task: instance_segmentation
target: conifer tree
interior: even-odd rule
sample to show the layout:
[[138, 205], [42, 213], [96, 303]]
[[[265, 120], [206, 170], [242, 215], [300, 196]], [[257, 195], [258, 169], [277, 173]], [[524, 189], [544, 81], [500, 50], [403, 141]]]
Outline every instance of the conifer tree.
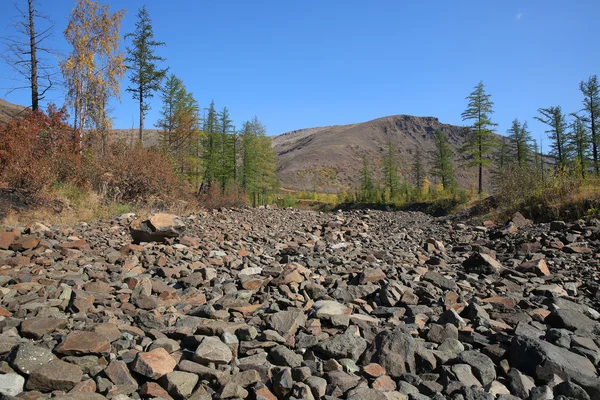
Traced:
[[277, 166], [274, 152], [272, 149], [270, 138], [266, 136], [266, 129], [256, 116], [254, 119], [243, 124], [241, 135], [241, 184], [242, 188], [250, 197], [252, 206], [256, 206], [265, 202], [268, 194], [277, 190], [279, 184], [276, 173]]
[[420, 148], [417, 146], [415, 146], [415, 150], [413, 154], [412, 173], [413, 180], [415, 185], [418, 189], [422, 188], [424, 180], [426, 173], [425, 168], [422, 161], [422, 156]]
[[215, 182], [219, 182], [218, 178], [219, 172], [219, 158], [220, 154], [219, 147], [220, 132], [219, 123], [219, 116], [215, 108], [214, 99], [207, 110], [207, 112], [203, 126], [204, 141], [203, 146], [202, 164], [204, 168], [204, 177], [202, 185], [203, 189], [207, 190], [210, 189]]
[[390, 196], [390, 199], [395, 199], [398, 193], [400, 184], [400, 179], [398, 173], [398, 168], [397, 151], [395, 146], [388, 140], [386, 147], [386, 152], [383, 158], [384, 185]]
[[155, 125], [155, 126], [161, 130], [162, 136], [163, 146], [170, 150], [174, 140], [173, 135], [176, 125], [176, 116], [177, 110], [181, 103], [185, 89], [181, 80], [173, 74], [170, 74], [165, 81], [165, 83], [160, 92], [160, 96], [162, 103], [162, 107], [160, 113], [160, 118]]
[[474, 90], [467, 98], [469, 102], [466, 110], [461, 114], [463, 121], [473, 121], [473, 123], [469, 128], [469, 139], [460, 151], [470, 157], [467, 167], [478, 167], [478, 192], [480, 195], [483, 191], [483, 168], [489, 166], [491, 161], [490, 157], [497, 143], [494, 133], [494, 127], [498, 125], [490, 120], [490, 116], [493, 112], [493, 103], [491, 100], [491, 95], [486, 93], [483, 82], [475, 86]]
[[591, 138], [593, 167], [596, 174], [600, 174], [600, 157], [598, 153], [600, 144], [600, 88], [598, 82], [597, 76], [593, 74], [586, 82], [582, 81], [580, 83], [580, 89], [584, 97], [584, 108], [583, 110], [586, 114], [583, 120], [588, 126]]
[[366, 154], [363, 157], [363, 166], [361, 172], [361, 180], [360, 195], [361, 201], [366, 202], [370, 202], [375, 200], [377, 195], [376, 196], [375, 185], [372, 176], [371, 168], [368, 161]]
[[532, 139], [531, 134], [528, 130], [527, 121], [521, 124], [518, 119], [513, 120], [511, 128], [507, 132], [509, 135], [511, 149], [510, 154], [512, 159], [518, 167], [526, 167], [531, 161], [531, 144]]
[[582, 117], [576, 114], [572, 114], [574, 118], [572, 125], [571, 123], [570, 144], [569, 142], [570, 152], [574, 153], [575, 168], [578, 173], [585, 179], [586, 174], [588, 167], [590, 139], [584, 122]]
[[453, 159], [454, 158], [451, 146], [449, 145], [446, 134], [442, 130], [437, 130], [434, 134], [434, 138], [435, 150], [432, 151], [430, 155], [432, 164], [430, 169], [432, 176], [437, 177], [441, 180], [442, 186], [445, 191], [455, 186], [455, 175]]
[[229, 148], [236, 145], [231, 139], [232, 134], [230, 132], [232, 127], [228, 109], [225, 106], [220, 115], [220, 128], [221, 130], [219, 140], [219, 148], [220, 152], [219, 159], [219, 170], [220, 184], [222, 192], [225, 193], [227, 186], [233, 179], [235, 164], [235, 160], [231, 155], [236, 153]]
[[564, 115], [560, 106], [555, 106], [547, 108], [541, 108], [537, 111], [542, 115], [534, 117], [539, 121], [549, 126], [549, 129], [545, 131], [549, 136], [552, 142], [551, 147], [552, 149], [551, 154], [556, 160], [557, 169], [561, 169], [566, 166], [568, 159], [567, 147], [568, 139], [566, 116]]
[[132, 94], [133, 99], [138, 101], [139, 105], [139, 142], [143, 144], [144, 119], [150, 107], [148, 100], [154, 96], [154, 92], [159, 91], [162, 80], [165, 78], [168, 68], [161, 69], [157, 66], [157, 62], [166, 60], [164, 58], [156, 55], [155, 52], [156, 47], [165, 46], [164, 42], [155, 41], [151, 20], [145, 6], [138, 10], [135, 32], [126, 35], [125, 38], [132, 38], [132, 47], [127, 47], [127, 59], [126, 57], [127, 68], [131, 73], [130, 79], [132, 85], [125, 90]]

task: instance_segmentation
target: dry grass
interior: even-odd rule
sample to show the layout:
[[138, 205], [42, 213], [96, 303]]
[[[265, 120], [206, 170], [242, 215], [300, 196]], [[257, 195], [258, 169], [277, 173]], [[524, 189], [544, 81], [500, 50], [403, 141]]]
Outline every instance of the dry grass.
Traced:
[[131, 212], [141, 215], [147, 215], [154, 212], [166, 212], [181, 215], [191, 214], [200, 211], [198, 204], [184, 201], [177, 201], [167, 204], [157, 199], [145, 199], [143, 203], [133, 204], [120, 203], [102, 198], [101, 195], [91, 190], [85, 190], [70, 184], [61, 184], [53, 187], [45, 197], [47, 198], [37, 206], [26, 210], [8, 211], [6, 216], [0, 222], [0, 230], [29, 225], [35, 222], [40, 222], [48, 226], [70, 226], [85, 222], [109, 219], [122, 214]]

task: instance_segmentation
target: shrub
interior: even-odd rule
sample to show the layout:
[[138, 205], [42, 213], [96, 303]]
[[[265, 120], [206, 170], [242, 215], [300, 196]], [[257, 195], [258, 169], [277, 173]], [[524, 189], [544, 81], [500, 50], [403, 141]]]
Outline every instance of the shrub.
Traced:
[[176, 200], [185, 197], [184, 183], [176, 176], [168, 159], [161, 153], [154, 150], [146, 149], [140, 145], [131, 147], [121, 142], [112, 144], [104, 156], [87, 152], [84, 156], [85, 171], [87, 175], [86, 180], [91, 186], [96, 191], [105, 199], [114, 202], [142, 202], [153, 196], [165, 202]]
[[66, 122], [67, 116], [65, 108], [58, 110], [50, 104], [47, 115], [41, 112], [30, 112], [24, 119], [14, 119], [5, 124], [0, 126], [0, 175], [5, 183], [12, 187], [23, 189], [34, 195], [40, 192], [56, 181], [67, 181], [78, 168], [78, 153], [79, 147], [73, 130]]

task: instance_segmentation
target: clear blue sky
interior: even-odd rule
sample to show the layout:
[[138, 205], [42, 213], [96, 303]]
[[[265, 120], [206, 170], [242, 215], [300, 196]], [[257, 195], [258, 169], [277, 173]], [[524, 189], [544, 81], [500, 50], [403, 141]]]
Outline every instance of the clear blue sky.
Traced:
[[[467, 107], [465, 98], [482, 79], [495, 104], [494, 120], [499, 123], [498, 132], [504, 134], [514, 118], [528, 121], [535, 137], [543, 135], [544, 126], [532, 120], [538, 108], [559, 105], [569, 112], [582, 108], [578, 82], [600, 72], [597, 24], [600, 17], [600, 3], [596, 0], [502, 0], [492, 1], [470, 0], [414, 2], [373, 0], [234, 1], [170, 0], [115, 0], [109, 3], [113, 9], [123, 8], [127, 10], [122, 29], [123, 33], [132, 32], [138, 8], [145, 3], [153, 22], [156, 39], [166, 42], [166, 47], [159, 49], [171, 71], [181, 78], [203, 108], [214, 98], [217, 108], [228, 107], [236, 125], [257, 115], [271, 135], [301, 128], [358, 122], [395, 114], [434, 116], [446, 123], [461, 124], [460, 114]], [[62, 36], [73, 0], [38, 0], [41, 10], [56, 22], [55, 44], [63, 52], [69, 51]], [[124, 90], [128, 83], [126, 78], [122, 85], [122, 103], [114, 106], [115, 127], [138, 126], [136, 105]], [[0, 0], [0, 35], [11, 35], [10, 17], [15, 14], [11, 0]], [[12, 71], [3, 62], [0, 66], [0, 87], [11, 86]], [[3, 91], [0, 95], [11, 102], [28, 104], [28, 93], [24, 91], [5, 96]], [[156, 122], [160, 103], [156, 96], [145, 126], [150, 127]], [[62, 104], [62, 92], [54, 92], [50, 98]], [[14, 0], [24, 6], [25, 0]]]

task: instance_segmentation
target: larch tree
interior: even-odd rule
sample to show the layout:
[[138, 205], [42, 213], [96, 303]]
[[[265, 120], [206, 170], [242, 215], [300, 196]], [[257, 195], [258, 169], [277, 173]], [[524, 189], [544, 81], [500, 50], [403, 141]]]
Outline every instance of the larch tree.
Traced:
[[426, 174], [425, 168], [422, 159], [422, 154], [420, 149], [417, 145], [413, 154], [412, 171], [412, 175], [413, 181], [415, 185], [418, 189], [422, 188], [423, 184]]
[[549, 126], [549, 129], [545, 131], [551, 140], [551, 155], [555, 158], [557, 169], [561, 169], [566, 166], [568, 159], [568, 153], [567, 149], [568, 139], [567, 124], [566, 117], [559, 105], [547, 108], [542, 108], [538, 109], [540, 116], [536, 116], [535, 119]]
[[160, 97], [162, 104], [160, 112], [160, 117], [155, 126], [161, 130], [163, 147], [165, 147], [169, 151], [174, 142], [174, 133], [176, 126], [176, 119], [178, 107], [180, 106], [185, 90], [182, 80], [173, 74], [170, 74], [165, 81], [163, 86], [160, 91]]
[[462, 147], [461, 152], [471, 158], [466, 165], [470, 167], [478, 167], [478, 194], [483, 193], [483, 168], [490, 165], [493, 151], [497, 144], [494, 132], [494, 127], [498, 125], [491, 121], [490, 117], [493, 112], [493, 103], [491, 100], [491, 95], [486, 93], [483, 82], [480, 82], [473, 91], [467, 98], [469, 100], [467, 108], [461, 115], [463, 121], [474, 121], [469, 128], [469, 137], [466, 144]]
[[391, 200], [395, 199], [398, 194], [400, 187], [400, 180], [398, 172], [399, 165], [398, 160], [397, 149], [389, 139], [386, 146], [386, 150], [383, 159], [384, 186], [389, 194]]
[[570, 143], [568, 144], [569, 150], [574, 156], [575, 168], [576, 172], [580, 174], [583, 179], [585, 179], [588, 168], [590, 136], [589, 135], [584, 121], [582, 117], [576, 114], [571, 114], [574, 118], [571, 127], [570, 138]]
[[366, 202], [372, 202], [376, 200], [377, 194], [375, 188], [375, 184], [372, 175], [371, 167], [369, 163], [366, 153], [363, 157], [363, 165], [361, 171], [361, 178], [360, 197], [361, 201]]
[[67, 100], [74, 112], [74, 130], [81, 135], [87, 127], [100, 132], [102, 141], [102, 153], [105, 148], [108, 134], [112, 126], [107, 107], [110, 100], [114, 98], [120, 98], [120, 82], [125, 73], [124, 54], [119, 51], [120, 35], [119, 31], [125, 11], [121, 10], [111, 13], [109, 5], [99, 5], [95, 0], [77, 0], [75, 8], [72, 9], [69, 22], [64, 34], [67, 41], [72, 47], [69, 57], [61, 62], [61, 67], [67, 90]]
[[600, 87], [598, 84], [598, 78], [596, 75], [592, 75], [587, 81], [581, 81], [579, 84], [579, 89], [583, 95], [583, 110], [586, 114], [582, 121], [588, 125], [590, 133], [592, 148], [592, 161], [594, 165], [594, 171], [596, 175], [600, 174], [600, 157], [598, 154], [598, 148], [600, 145], [600, 132], [597, 131], [600, 129]]
[[165, 58], [158, 56], [155, 52], [157, 47], [166, 45], [165, 43], [154, 40], [152, 22], [144, 5], [138, 10], [136, 27], [133, 33], [128, 33], [125, 38], [132, 38], [132, 46], [127, 48], [127, 53], [126, 64], [127, 70], [131, 73], [130, 77], [131, 85], [125, 90], [132, 94], [133, 99], [137, 101], [139, 105], [139, 142], [143, 143], [144, 120], [146, 115], [150, 108], [149, 100], [154, 96], [154, 92], [160, 90], [160, 86], [167, 73], [168, 68], [162, 69], [158, 67], [157, 62], [165, 61]]
[[231, 151], [230, 147], [236, 145], [231, 139], [232, 122], [229, 116], [229, 111], [225, 106], [219, 117], [220, 125], [219, 150], [220, 151], [219, 158], [219, 176], [222, 193], [225, 193], [228, 185], [234, 180], [235, 159], [231, 155], [235, 154], [235, 150]]
[[219, 122], [219, 115], [216, 111], [214, 101], [212, 101], [207, 111], [203, 126], [203, 133], [204, 137], [203, 144], [202, 163], [204, 171], [204, 176], [202, 184], [202, 191], [210, 189], [215, 182], [219, 182], [218, 178], [219, 170], [219, 159], [220, 155], [219, 148], [220, 133]]
[[[3, 38], [5, 49], [2, 56], [6, 63], [16, 71], [23, 79], [18, 81], [23, 85], [12, 88], [9, 92], [20, 89], [29, 89], [31, 93], [31, 110], [38, 110], [40, 106], [40, 101], [44, 99], [45, 95], [56, 83], [56, 66], [51, 64], [48, 56], [56, 55], [56, 51], [45, 45], [53, 32], [54, 24], [48, 17], [40, 13], [35, 0], [27, 0], [27, 9], [23, 10], [17, 6], [18, 16], [14, 18], [14, 22], [16, 34]], [[42, 23], [42, 28], [38, 22]]]
[[445, 190], [452, 188], [456, 183], [455, 178], [454, 161], [454, 157], [452, 149], [448, 142], [446, 134], [442, 130], [437, 130], [434, 134], [434, 139], [435, 149], [430, 153], [431, 161], [431, 166], [430, 171], [433, 176], [438, 178], [441, 180], [442, 186]]
[[531, 146], [532, 136], [528, 129], [528, 125], [526, 121], [521, 124], [519, 120], [515, 119], [512, 123], [511, 128], [506, 132], [510, 135], [508, 137], [510, 140], [510, 155], [512, 160], [516, 163], [518, 167], [526, 167], [531, 161], [531, 155], [532, 151]]
[[277, 166], [274, 150], [272, 150], [271, 139], [266, 136], [266, 128], [255, 116], [252, 120], [244, 123], [240, 134], [241, 140], [241, 185], [243, 190], [247, 193], [251, 200], [252, 206], [266, 203], [267, 195], [278, 189], [279, 183], [276, 172]]

